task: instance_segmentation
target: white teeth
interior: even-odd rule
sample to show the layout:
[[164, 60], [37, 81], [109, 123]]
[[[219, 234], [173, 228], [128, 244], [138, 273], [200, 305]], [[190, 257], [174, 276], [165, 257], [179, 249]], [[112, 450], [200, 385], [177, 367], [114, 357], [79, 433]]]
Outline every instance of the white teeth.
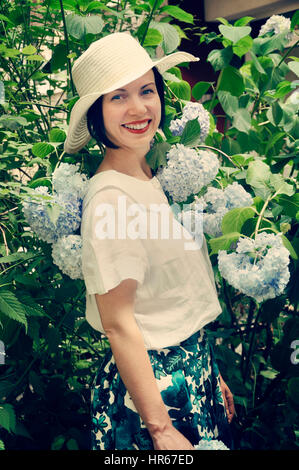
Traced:
[[146, 122], [142, 124], [129, 125], [125, 125], [124, 123], [124, 127], [126, 127], [130, 129], [140, 130], [141, 129], [145, 129], [143, 128], [147, 127], [149, 121]]

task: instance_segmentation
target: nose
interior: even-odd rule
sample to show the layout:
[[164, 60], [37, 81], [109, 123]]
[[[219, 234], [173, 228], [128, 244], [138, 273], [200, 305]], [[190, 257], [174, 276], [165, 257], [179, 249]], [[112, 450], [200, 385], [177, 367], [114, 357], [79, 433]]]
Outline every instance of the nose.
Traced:
[[147, 109], [144, 102], [140, 96], [131, 96], [128, 105], [128, 114], [134, 116], [143, 116]]

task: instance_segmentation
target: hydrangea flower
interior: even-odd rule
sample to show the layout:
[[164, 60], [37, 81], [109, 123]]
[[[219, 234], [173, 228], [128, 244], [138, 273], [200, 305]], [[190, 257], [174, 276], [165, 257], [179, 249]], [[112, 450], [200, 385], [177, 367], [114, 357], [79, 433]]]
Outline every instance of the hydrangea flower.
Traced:
[[277, 297], [282, 294], [289, 280], [290, 276], [288, 267], [289, 263], [289, 252], [284, 246], [282, 241], [281, 234], [274, 235], [262, 232], [256, 235], [256, 239], [245, 238], [241, 238], [237, 244], [236, 251], [229, 254], [224, 250], [220, 250], [218, 254], [218, 265], [221, 275], [236, 289], [260, 302]]
[[79, 164], [75, 164], [61, 163], [55, 170], [52, 176], [53, 188], [54, 192], [58, 193], [67, 192], [71, 193], [78, 198], [83, 199], [87, 191], [88, 185], [88, 180], [86, 175], [79, 172]]
[[158, 168], [156, 176], [165, 192], [166, 190], [175, 202], [182, 202], [186, 200], [189, 195], [198, 193], [203, 187], [208, 185], [217, 175], [219, 167], [219, 162], [217, 157], [213, 152], [202, 150], [197, 151], [180, 144], [173, 145], [167, 154], [167, 166]]
[[194, 446], [195, 450], [229, 450], [229, 448], [221, 441], [214, 439], [201, 439], [198, 445]]
[[53, 262], [58, 266], [61, 271], [73, 279], [83, 279], [82, 266], [82, 241], [81, 236], [77, 235], [68, 235], [60, 238], [57, 242], [52, 245], [52, 254]]
[[204, 142], [209, 133], [210, 127], [210, 119], [208, 111], [204, 108], [202, 104], [194, 102], [188, 102], [183, 109], [182, 117], [179, 119], [171, 120], [169, 128], [174, 136], [181, 136], [186, 125], [188, 121], [192, 120], [197, 119], [200, 126], [200, 138], [201, 142]]
[[47, 209], [49, 201], [42, 197], [36, 198], [26, 198], [23, 202], [23, 208], [22, 208], [25, 219], [32, 229], [40, 239], [48, 243], [55, 243], [60, 237], [74, 233], [79, 227], [81, 222], [82, 200], [75, 197], [73, 194], [65, 193], [50, 195], [46, 186], [34, 188], [35, 195], [47, 196], [51, 196], [50, 204], [51, 206], [59, 209], [59, 214], [55, 222], [52, 221], [50, 217]]
[[194, 204], [202, 204], [204, 212], [203, 215], [203, 229], [205, 233], [212, 237], [218, 237], [222, 235], [222, 228], [221, 228], [223, 216], [230, 210], [241, 207], [247, 207], [253, 205], [253, 200], [250, 194], [246, 192], [242, 185], [235, 182], [226, 187], [224, 190], [212, 187], [208, 187], [207, 191], [201, 198], [195, 197]]
[[261, 28], [258, 36], [262, 36], [270, 32], [272, 32], [275, 34], [279, 34], [288, 32], [290, 33], [286, 36], [290, 42], [291, 38], [292, 40], [293, 34], [290, 30], [291, 26], [291, 19], [287, 18], [282, 15], [272, 15]]

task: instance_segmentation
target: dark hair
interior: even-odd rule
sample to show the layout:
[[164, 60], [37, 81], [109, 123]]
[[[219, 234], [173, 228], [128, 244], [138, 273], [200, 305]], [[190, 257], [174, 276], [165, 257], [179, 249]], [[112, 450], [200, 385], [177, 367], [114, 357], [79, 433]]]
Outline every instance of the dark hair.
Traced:
[[[98, 98], [88, 110], [87, 115], [87, 122], [88, 130], [91, 136], [99, 143], [103, 144], [107, 147], [116, 149], [120, 147], [118, 147], [110, 141], [106, 135], [106, 131], [104, 125], [103, 115], [102, 110], [102, 105], [103, 95]], [[164, 124], [165, 118], [165, 111], [164, 88], [164, 84], [163, 79], [156, 67], [152, 68], [154, 74], [157, 91], [159, 95], [161, 104], [161, 119], [159, 125], [160, 128], [162, 128]]]

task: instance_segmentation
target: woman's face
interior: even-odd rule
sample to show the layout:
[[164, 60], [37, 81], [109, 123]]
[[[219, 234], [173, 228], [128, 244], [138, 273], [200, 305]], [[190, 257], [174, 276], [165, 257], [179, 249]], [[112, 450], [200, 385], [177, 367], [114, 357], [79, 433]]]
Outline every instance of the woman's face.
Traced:
[[161, 104], [156, 85], [153, 71], [149, 70], [146, 74], [120, 89], [114, 91], [104, 95], [102, 105], [103, 117], [104, 125], [108, 139], [121, 148], [127, 148], [148, 147], [158, 128], [161, 118]]

